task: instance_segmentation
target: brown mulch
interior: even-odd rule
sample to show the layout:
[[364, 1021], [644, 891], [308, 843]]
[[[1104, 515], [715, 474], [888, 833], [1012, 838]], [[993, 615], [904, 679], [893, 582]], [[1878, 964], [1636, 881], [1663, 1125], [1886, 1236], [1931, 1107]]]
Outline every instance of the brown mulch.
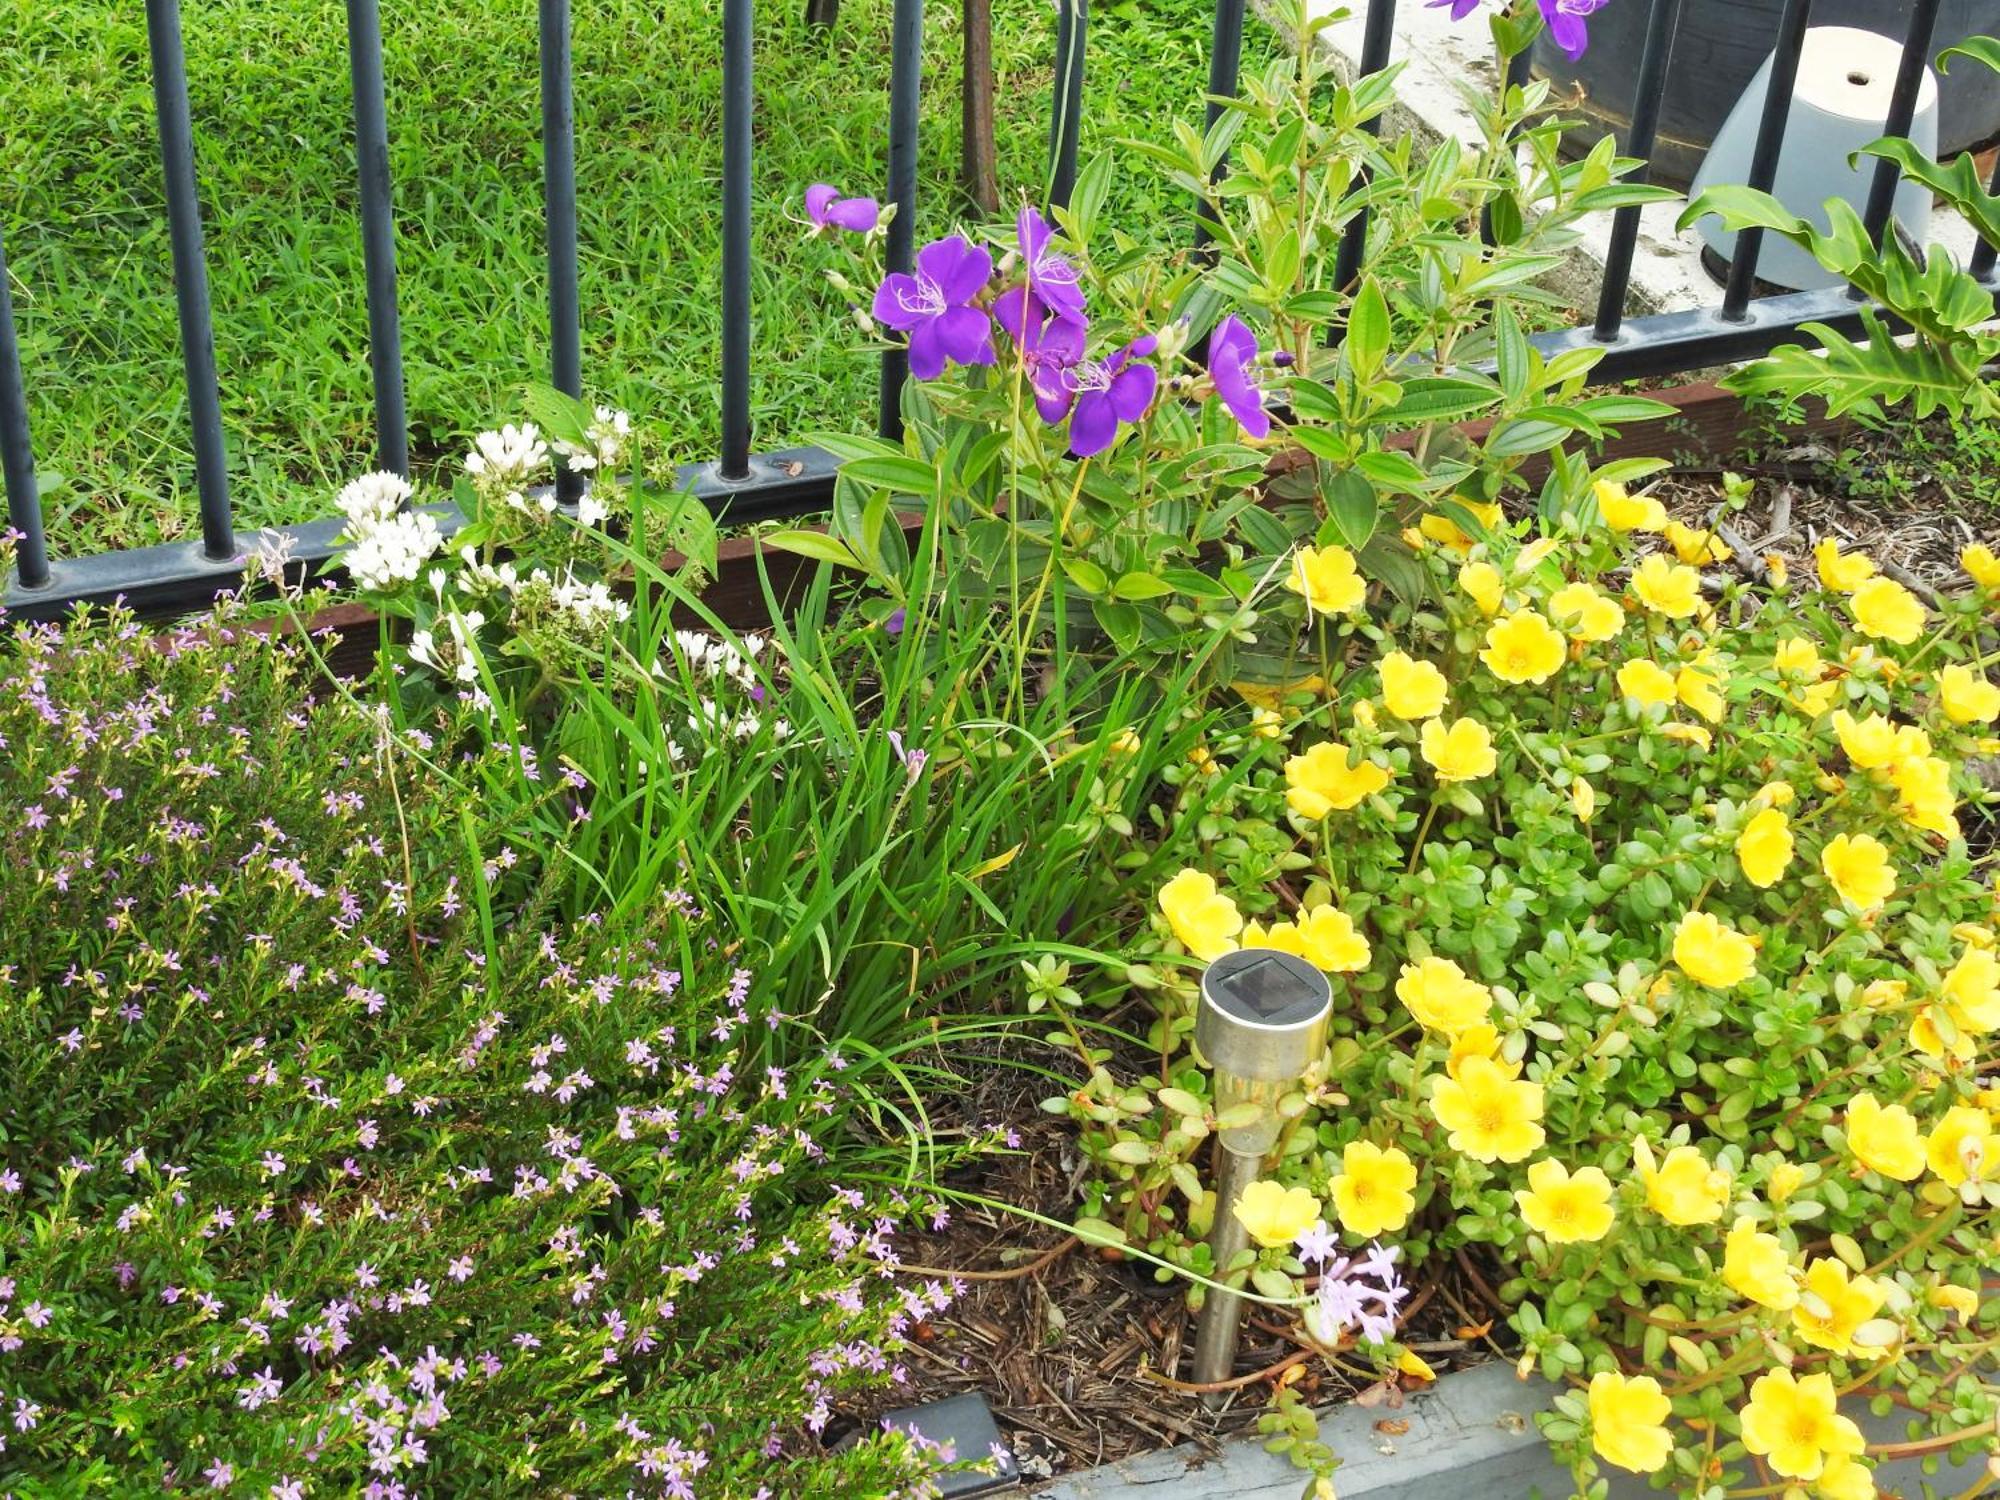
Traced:
[[[885, 1410], [975, 1391], [985, 1396], [1028, 1479], [1046, 1478], [1189, 1442], [1212, 1450], [1223, 1440], [1253, 1428], [1278, 1379], [1287, 1380], [1316, 1405], [1353, 1399], [1384, 1407], [1387, 1421], [1405, 1398], [1401, 1385], [1368, 1382], [1360, 1357], [1346, 1373], [1303, 1348], [1286, 1324], [1250, 1308], [1236, 1369], [1246, 1380], [1219, 1411], [1209, 1411], [1198, 1391], [1176, 1388], [1190, 1380], [1195, 1323], [1179, 1283], [1159, 1284], [1145, 1264], [1084, 1247], [1063, 1232], [979, 1205], [957, 1203], [943, 1230], [901, 1238], [898, 1249], [911, 1265], [966, 1274], [953, 1307], [917, 1328], [905, 1361], [908, 1384], [842, 1413], [859, 1425], [873, 1424]], [[1087, 1170], [1075, 1148], [1075, 1126], [1035, 1108], [1052, 1085], [996, 1059], [973, 1097], [958, 1104], [966, 1121], [1016, 1121], [1019, 1149], [984, 1159], [946, 1185], [1063, 1221], [1075, 1216]], [[1438, 1373], [1491, 1358], [1490, 1313], [1471, 1273], [1452, 1267], [1421, 1269], [1413, 1278], [1404, 1335]], [[1110, 1064], [1120, 1076], [1138, 1076], [1143, 1062]]]

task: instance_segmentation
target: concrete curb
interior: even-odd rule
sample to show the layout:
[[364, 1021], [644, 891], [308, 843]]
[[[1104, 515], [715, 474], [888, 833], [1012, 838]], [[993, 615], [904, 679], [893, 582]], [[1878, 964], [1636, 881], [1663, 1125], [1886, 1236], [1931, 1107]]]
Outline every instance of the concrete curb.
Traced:
[[[1493, 1363], [1446, 1375], [1428, 1390], [1412, 1394], [1399, 1411], [1343, 1405], [1320, 1413], [1320, 1434], [1342, 1460], [1335, 1480], [1341, 1500], [1463, 1500], [1474, 1494], [1493, 1500], [1551, 1500], [1574, 1493], [1570, 1475], [1555, 1464], [1533, 1418], [1551, 1407], [1558, 1388], [1540, 1380], [1520, 1381], [1505, 1364]], [[1232, 1440], [1213, 1458], [1193, 1444], [1060, 1478], [1034, 1491], [1039, 1500], [1298, 1500], [1309, 1479], [1285, 1458], [1265, 1453], [1261, 1439]], [[1883, 1494], [1924, 1494], [1922, 1460], [1902, 1459], [1877, 1467], [1877, 1483]], [[1929, 1481], [1942, 1494], [1959, 1494], [1985, 1471], [1977, 1459], [1963, 1466], [1944, 1465]], [[1642, 1500], [1664, 1494], [1642, 1477], [1617, 1472], [1609, 1487], [1609, 1500]], [[1900, 1422], [1875, 1420], [1859, 1409], [1850, 1412], [1876, 1442], [1903, 1438]], [[1376, 1428], [1385, 1418], [1408, 1423], [1408, 1430], [1391, 1437]]]

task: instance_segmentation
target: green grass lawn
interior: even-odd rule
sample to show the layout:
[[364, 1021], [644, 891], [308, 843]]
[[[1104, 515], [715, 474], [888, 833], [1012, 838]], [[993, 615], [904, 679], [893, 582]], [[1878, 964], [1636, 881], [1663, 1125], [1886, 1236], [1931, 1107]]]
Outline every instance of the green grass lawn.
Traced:
[[[0, 81], [0, 195], [40, 466], [61, 480], [47, 499], [53, 540], [61, 553], [147, 543], [193, 531], [195, 506], [143, 17], [137, 0], [0, 0], [7, 55]], [[330, 489], [370, 462], [372, 427], [343, 8], [336, 0], [186, 0], [185, 30], [232, 477], [239, 523], [252, 526], [327, 513]], [[387, 0], [383, 14], [412, 442], [430, 465], [454, 456], [466, 435], [512, 409], [521, 384], [544, 375], [547, 357], [535, 9], [527, 0], [473, 0], [423, 7]], [[576, 0], [575, 43], [586, 384], [661, 425], [682, 459], [708, 457], [717, 429], [720, 31], [715, 0]], [[879, 193], [885, 149], [889, 0], [847, 0], [831, 37], [801, 25], [802, 0], [758, 8], [754, 420], [759, 448], [871, 420], [875, 366], [820, 275], [832, 251], [803, 241], [787, 215], [810, 180]], [[1159, 136], [1202, 105], [1210, 8], [1206, 0], [1127, 0], [1092, 17], [1084, 151], [1123, 135]], [[1054, 28], [1045, 0], [1002, 0], [996, 8], [1002, 186], [1012, 202], [1042, 183]], [[921, 234], [939, 232], [966, 210], [957, 190], [959, 7], [935, 0], [927, 14]], [[1122, 221], [1141, 233], [1183, 234], [1188, 206], [1135, 171], [1117, 189]], [[1271, 44], [1260, 32], [1246, 46], [1247, 64]]]

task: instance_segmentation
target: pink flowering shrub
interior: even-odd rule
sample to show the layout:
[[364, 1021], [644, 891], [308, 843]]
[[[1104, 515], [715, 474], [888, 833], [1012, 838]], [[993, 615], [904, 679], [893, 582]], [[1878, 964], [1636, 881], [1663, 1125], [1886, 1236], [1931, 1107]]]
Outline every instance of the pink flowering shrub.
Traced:
[[18, 628], [0, 674], [0, 795], [9, 809], [0, 890], [0, 1052], [7, 1070], [0, 1124], [0, 1482], [18, 1493], [782, 1495], [923, 1492], [934, 1458], [888, 1438], [833, 1454], [824, 1440], [847, 1392], [895, 1382], [905, 1326], [945, 1306], [950, 1290], [895, 1275], [894, 1219], [906, 1201], [841, 1185], [823, 1156], [842, 1093], [842, 1059], [825, 1049], [786, 1072], [762, 1064], [767, 1030], [748, 1010], [761, 977], [737, 966], [735, 941], [684, 892], [622, 925], [590, 919], [555, 929], [534, 904], [495, 908], [495, 879], [513, 856], [485, 858], [454, 765], [409, 777], [377, 717], [342, 698], [316, 704], [304, 644], [258, 636], [221, 616], [156, 638], [116, 613], [69, 629]]

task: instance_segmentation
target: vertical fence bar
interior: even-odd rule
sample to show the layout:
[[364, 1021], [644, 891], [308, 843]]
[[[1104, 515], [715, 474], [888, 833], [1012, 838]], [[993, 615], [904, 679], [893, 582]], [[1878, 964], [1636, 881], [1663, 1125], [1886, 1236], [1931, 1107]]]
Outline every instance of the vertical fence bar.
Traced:
[[[1208, 88], [1210, 99], [1206, 109], [1204, 134], [1212, 132], [1223, 115], [1223, 106], [1216, 100], [1234, 96], [1238, 87], [1245, 9], [1243, 0], [1217, 0], [1214, 16]], [[1207, 244], [1210, 238], [1206, 220], [1197, 217], [1194, 243], [1197, 249]], [[1213, 220], [1220, 214], [1219, 206], [1205, 199], [1197, 209]], [[1220, 180], [1226, 166], [1226, 156], [1216, 167], [1210, 183]]]
[[[1977, 244], [1969, 264], [1970, 274], [1981, 281], [1992, 279], [1996, 266], [1996, 262], [2000, 262], [2000, 244], [1982, 237]], [[1988, 185], [1988, 193], [2000, 197], [2000, 159], [1996, 159], [1996, 164]]]
[[[1781, 18], [1747, 184], [1755, 190], [1768, 193], [1774, 183], [1787, 126], [1805, 34], [1810, 20], [1811, 0], [1787, 0]], [[1720, 316], [1727, 321], [1745, 321], [1764, 233], [1763, 229], [1750, 226], [1737, 234]]]
[[0, 478], [4, 483], [10, 527], [20, 535], [15, 558], [20, 586], [31, 589], [45, 586], [50, 580], [43, 520], [33, 458], [29, 424], [4, 245], [4, 233], [0, 233]]
[[1067, 207], [1072, 195], [1077, 172], [1089, 13], [1087, 0], [1056, 0], [1058, 27], [1050, 136], [1050, 183], [1048, 202], [1050, 207]]
[[[1622, 154], [1638, 158], [1642, 164], [1628, 180], [1639, 184], [1649, 180], [1667, 73], [1683, 0], [1651, 0], [1631, 123]], [[1594, 330], [1595, 338], [1608, 342], [1617, 338], [1620, 329], [1642, 211], [1636, 204], [1616, 210], [1606, 258]]]
[[[1382, 70], [1388, 65], [1393, 37], [1397, 0], [1369, 0], [1356, 82]], [[1364, 260], [1369, 216], [1363, 207], [1346, 228], [1336, 256], [1335, 289], [1345, 290], [1353, 283]], [[1365, 127], [1370, 134], [1379, 133], [1379, 118], [1368, 122]], [[1364, 185], [1372, 176], [1364, 164], [1360, 170], [1360, 180]]]
[[235, 553], [225, 450], [193, 148], [190, 110], [178, 0], [147, 0], [147, 26], [164, 178], [185, 380], [188, 394], [205, 555], [216, 562], [229, 560]]
[[749, 477], [750, 403], [753, 52], [752, 0], [723, 0], [723, 126], [721, 475], [728, 480]]
[[[553, 386], [573, 396], [582, 395], [577, 213], [574, 156], [570, 0], [539, 0], [539, 35], [545, 183], [545, 201]], [[583, 476], [559, 462], [556, 487], [558, 501], [573, 503], [583, 489]]]
[[379, 465], [383, 470], [408, 475], [409, 453], [399, 324], [392, 179], [389, 165], [382, 41], [378, 0], [346, 0], [372, 375]]
[[[896, 210], [887, 232], [886, 261], [888, 270], [909, 272], [913, 267], [917, 179], [917, 163], [923, 0], [895, 0], [892, 22], [892, 57], [886, 197]], [[879, 429], [883, 437], [894, 441], [902, 434], [900, 399], [908, 368], [906, 349], [894, 348], [884, 352], [880, 388]]]
[[[1919, 94], [1928, 71], [1929, 59], [1941, 0], [1915, 0], [1883, 130], [1883, 136], [1907, 138], [1914, 121]], [[1901, 172], [1894, 160], [1877, 159], [1863, 218], [1872, 243], [1880, 249], [1892, 212]]]

